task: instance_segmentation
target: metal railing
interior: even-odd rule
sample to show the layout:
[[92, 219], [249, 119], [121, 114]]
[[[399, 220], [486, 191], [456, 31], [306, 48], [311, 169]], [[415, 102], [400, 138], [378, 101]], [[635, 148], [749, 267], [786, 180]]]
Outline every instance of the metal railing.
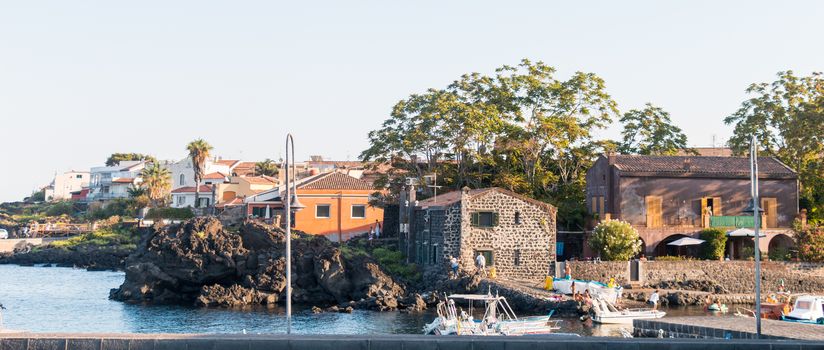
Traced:
[[754, 228], [754, 218], [751, 216], [710, 216], [710, 227], [749, 228]]

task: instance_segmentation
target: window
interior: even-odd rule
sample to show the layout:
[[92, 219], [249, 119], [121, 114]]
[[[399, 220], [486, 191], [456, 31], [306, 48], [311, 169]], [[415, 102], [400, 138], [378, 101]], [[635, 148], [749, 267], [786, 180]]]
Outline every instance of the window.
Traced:
[[498, 221], [498, 214], [494, 212], [476, 212], [471, 214], [471, 225], [478, 227], [493, 227], [497, 225]]
[[351, 217], [354, 218], [365, 218], [366, 216], [366, 206], [364, 205], [352, 205], [351, 210]]
[[662, 227], [662, 196], [645, 196], [646, 208], [646, 226], [649, 228], [658, 228]]
[[76, 177], [76, 179], [81, 179], [84, 177], [80, 174], [78, 174], [74, 177]]
[[330, 211], [331, 213], [330, 207], [332, 207], [328, 204], [317, 204], [316, 207], [316, 218], [330, 218]]
[[177, 204], [180, 205], [184, 205], [186, 201], [186, 197], [184, 196], [178, 196], [177, 199]]
[[521, 251], [522, 250], [518, 249], [513, 252], [514, 257], [514, 265], [516, 266], [520, 266], [521, 264]]
[[520, 225], [521, 223], [520, 211], [516, 211], [514, 215], [514, 222], [516, 225]]
[[184, 185], [185, 181], [185, 174], [180, 174], [179, 177], [179, 185], [182, 186]]

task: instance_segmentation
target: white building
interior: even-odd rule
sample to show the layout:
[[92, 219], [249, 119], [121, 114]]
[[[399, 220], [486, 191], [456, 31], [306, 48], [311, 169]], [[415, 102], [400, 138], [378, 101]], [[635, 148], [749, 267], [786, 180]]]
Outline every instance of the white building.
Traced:
[[76, 171], [72, 170], [61, 174], [57, 174], [49, 186], [45, 188], [45, 197], [47, 201], [58, 201], [71, 199], [71, 193], [80, 191], [85, 187], [89, 187], [90, 177], [90, 173], [87, 171]]
[[[185, 187], [190, 187], [194, 188], [195, 184], [194, 173], [194, 169], [190, 157], [187, 157], [175, 163], [168, 164], [168, 167], [172, 177], [172, 188], [173, 190]], [[219, 173], [231, 176], [233, 167], [242, 162], [235, 160], [215, 160], [207, 159], [206, 162], [204, 175], [215, 173]], [[195, 203], [189, 203], [193, 205]]]
[[147, 161], [121, 161], [118, 165], [107, 167], [95, 167], [91, 169], [89, 185], [89, 192], [87, 196], [87, 201], [104, 201], [119, 198], [129, 198], [128, 189], [133, 186], [137, 186], [141, 183], [140, 175], [141, 171], [146, 167]]

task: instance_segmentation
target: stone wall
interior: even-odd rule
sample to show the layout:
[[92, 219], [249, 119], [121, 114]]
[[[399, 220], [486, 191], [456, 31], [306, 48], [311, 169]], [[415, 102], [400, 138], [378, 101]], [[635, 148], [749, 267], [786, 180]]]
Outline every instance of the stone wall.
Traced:
[[[754, 291], [754, 262], [750, 261], [647, 261], [640, 264], [641, 283], [646, 286], [655, 286], [663, 282], [708, 281], [720, 286], [730, 293], [750, 293]], [[762, 261], [762, 291], [767, 292], [776, 292], [782, 279], [787, 290], [796, 293], [809, 293], [824, 292], [824, 264]], [[628, 283], [630, 266], [629, 262], [603, 262], [599, 263], [576, 261], [570, 263], [573, 277], [577, 279], [603, 281], [607, 281], [611, 277], [615, 277], [617, 282], [624, 284]]]
[[[461, 210], [461, 250], [460, 259], [463, 267], [473, 266], [474, 258], [477, 250], [492, 250], [494, 265], [500, 277], [525, 280], [542, 280], [549, 273], [555, 258], [556, 221], [554, 208], [529, 201], [499, 190], [491, 190], [469, 197], [465, 192]], [[498, 216], [498, 223], [493, 227], [476, 227], [471, 225], [471, 213], [486, 211], [496, 212]], [[514, 218], [519, 215], [519, 222]]]

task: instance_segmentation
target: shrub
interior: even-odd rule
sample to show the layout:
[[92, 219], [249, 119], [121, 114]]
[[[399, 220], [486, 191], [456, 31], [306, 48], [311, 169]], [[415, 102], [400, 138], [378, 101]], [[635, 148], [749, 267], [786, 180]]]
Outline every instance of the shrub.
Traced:
[[[740, 254], [741, 258], [750, 260], [754, 260], [754, 247], [751, 245], [746, 245], [741, 248]], [[765, 257], [769, 256], [762, 251], [760, 251], [761, 258], [763, 261]]]
[[769, 260], [774, 261], [787, 261], [791, 260], [792, 256], [791, 257], [791, 252], [788, 248], [782, 247], [777, 247], [770, 250], [768, 254]]
[[654, 261], [681, 261], [685, 260], [685, 258], [681, 256], [671, 256], [667, 255], [665, 256], [661, 256], [655, 257]]
[[725, 231], [717, 228], [708, 228], [700, 231], [700, 239], [705, 241], [701, 246], [701, 258], [708, 260], [721, 260], [724, 256], [724, 254], [727, 238]]
[[415, 264], [407, 264], [403, 255], [400, 251], [392, 250], [384, 248], [377, 248], [372, 251], [373, 258], [377, 261], [380, 266], [392, 274], [403, 278], [409, 281], [416, 281], [420, 280], [421, 276]]
[[130, 217], [134, 217], [136, 213], [134, 206], [134, 200], [130, 199], [119, 198], [113, 200], [104, 207], [90, 210], [87, 214], [88, 218], [92, 220], [103, 220], [115, 216]]
[[811, 225], [804, 229], [797, 226], [796, 225], [795, 232], [799, 253], [799, 258], [804, 261], [811, 262], [824, 262], [824, 226], [820, 225]]
[[602, 222], [595, 227], [594, 231], [588, 241], [589, 245], [594, 251], [598, 252], [603, 260], [610, 260], [623, 261], [628, 260], [640, 252], [642, 243], [636, 230], [627, 221], [613, 220]]
[[139, 237], [132, 231], [122, 228], [104, 228], [86, 234], [75, 236], [65, 240], [61, 240], [50, 243], [50, 246], [54, 248], [71, 249], [81, 246], [119, 246], [127, 248], [131, 248], [135, 247]]
[[190, 208], [176, 208], [166, 207], [164, 208], [151, 208], [147, 213], [145, 218], [154, 220], [161, 219], [189, 219], [194, 217], [194, 214]]
[[64, 215], [70, 215], [74, 214], [74, 206], [72, 202], [66, 201], [62, 201], [49, 205], [45, 211], [45, 215], [52, 217]]

